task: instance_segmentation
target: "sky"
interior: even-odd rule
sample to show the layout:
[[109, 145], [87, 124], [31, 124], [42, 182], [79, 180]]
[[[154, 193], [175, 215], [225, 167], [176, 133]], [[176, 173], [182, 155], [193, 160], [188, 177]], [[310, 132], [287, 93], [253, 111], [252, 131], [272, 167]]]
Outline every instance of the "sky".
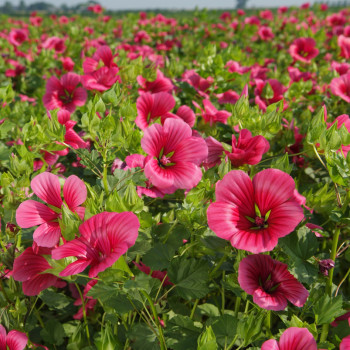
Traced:
[[[225, 8], [235, 8], [236, 2], [235, 0], [178, 0], [174, 1], [158, 0], [100, 0], [99, 3], [106, 8], [115, 10], [138, 9], [193, 9], [197, 6], [200, 8], [216, 9]], [[314, 0], [249, 0], [247, 6], [250, 7], [264, 7], [295, 6], [299, 6], [306, 2], [314, 3]], [[74, 5], [86, 1], [76, 0], [56, 0], [52, 2], [57, 6], [64, 4]], [[41, 0], [25, 0], [26, 5], [40, 1]], [[19, 0], [12, 0], [11, 3], [16, 6], [19, 2]], [[4, 4], [6, 0], [0, 0], [0, 5]], [[338, 2], [338, 0], [332, 0], [328, 2]], [[51, 2], [49, 0], [44, 0], [42, 1]]]

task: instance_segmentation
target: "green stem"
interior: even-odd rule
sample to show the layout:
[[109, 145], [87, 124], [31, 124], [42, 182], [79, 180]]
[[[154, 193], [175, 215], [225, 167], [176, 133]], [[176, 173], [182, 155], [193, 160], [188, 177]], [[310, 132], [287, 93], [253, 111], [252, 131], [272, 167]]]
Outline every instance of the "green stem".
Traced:
[[158, 339], [160, 343], [161, 350], [165, 350], [167, 349], [164, 337], [162, 328], [160, 324], [157, 312], [155, 307], [153, 301], [146, 291], [142, 290], [141, 291], [141, 292], [146, 298], [147, 299], [154, 317], [158, 330], [159, 334], [159, 338]]
[[235, 318], [236, 316], [237, 318], [238, 314], [240, 307], [241, 301], [241, 297], [236, 297], [235, 306], [235, 312], [234, 310], [235, 314]]
[[103, 170], [103, 182], [105, 191], [108, 196], [109, 194], [109, 190], [107, 178], [107, 165], [105, 162]]
[[77, 289], [79, 294], [82, 301], [82, 305], [83, 317], [86, 330], [86, 332], [89, 344], [91, 347], [90, 336], [90, 335], [88, 327], [87, 319], [86, 314], [85, 303], [83, 295], [78, 284], [76, 282], [75, 285]]
[[199, 299], [196, 299], [193, 307], [191, 311], [190, 318], [191, 319], [193, 319], [196, 308], [199, 302]]
[[226, 261], [227, 254], [225, 251], [225, 253], [214, 268], [211, 272], [210, 271], [209, 278], [210, 278], [214, 275], [225, 261]]
[[230, 350], [232, 348], [236, 341], [238, 337], [238, 335], [236, 335], [228, 346], [227, 349]]
[[[340, 229], [338, 226], [335, 231], [332, 243], [332, 247], [331, 254], [330, 258], [335, 262], [337, 252], [337, 248], [340, 234]], [[326, 295], [327, 293], [331, 299], [332, 297], [332, 290], [333, 278], [334, 268], [333, 268], [329, 270], [329, 277], [327, 281], [326, 288]], [[324, 324], [322, 328], [322, 331], [320, 340], [321, 342], [325, 342], [327, 338], [329, 329], [329, 324]]]

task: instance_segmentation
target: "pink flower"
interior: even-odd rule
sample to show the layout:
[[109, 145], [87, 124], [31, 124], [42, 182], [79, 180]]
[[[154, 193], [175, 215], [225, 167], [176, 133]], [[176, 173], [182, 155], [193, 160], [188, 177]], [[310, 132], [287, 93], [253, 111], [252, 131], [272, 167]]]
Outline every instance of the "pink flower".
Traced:
[[330, 84], [330, 86], [332, 94], [339, 97], [345, 101], [349, 103], [350, 103], [350, 73], [348, 73], [336, 78], [333, 78]]
[[85, 88], [89, 90], [95, 90], [100, 92], [105, 91], [111, 88], [113, 84], [114, 84], [121, 79], [117, 74], [119, 70], [117, 66], [114, 62], [114, 58], [111, 49], [106, 45], [102, 45], [97, 49], [92, 58], [86, 58], [83, 64], [84, 74], [85, 74], [82, 78], [82, 83]]
[[[58, 243], [61, 236], [61, 231], [58, 220], [62, 215], [42, 203], [32, 200], [28, 200], [20, 204], [16, 212], [16, 220], [18, 225], [22, 228], [29, 228], [35, 226], [39, 226], [34, 232], [33, 239], [40, 247], [53, 247]], [[48, 172], [44, 172], [36, 176], [31, 182], [31, 187], [34, 193], [44, 202], [60, 210], [63, 203], [61, 196], [61, 188], [58, 176]], [[83, 221], [85, 208], [80, 206], [86, 199], [87, 191], [84, 182], [74, 175], [70, 175], [66, 180], [63, 187], [63, 194], [65, 202], [70, 210], [77, 213]]]
[[[258, 79], [256, 79], [255, 84], [256, 82], [256, 87], [254, 91], [255, 96], [255, 103], [264, 111], [266, 111], [267, 106], [271, 104], [275, 103], [283, 99], [283, 95], [286, 90], [285, 86], [282, 85], [278, 80], [274, 79], [269, 79], [265, 81]], [[271, 88], [273, 93], [273, 97], [266, 96], [265, 93], [266, 86], [267, 82], [269, 84]]]
[[45, 271], [53, 268], [42, 255], [51, 255], [51, 249], [45, 248], [40, 248], [34, 251], [33, 247], [29, 247], [19, 256], [15, 259], [13, 267], [12, 277], [17, 281], [22, 282], [22, 288], [25, 295], [31, 296], [38, 295], [43, 290], [51, 286], [63, 287], [65, 283], [62, 284], [56, 276]]
[[259, 163], [262, 157], [262, 155], [268, 151], [270, 147], [269, 143], [264, 137], [260, 135], [253, 137], [250, 131], [246, 129], [242, 129], [239, 133], [238, 142], [233, 134], [232, 137], [232, 152], [224, 151], [230, 160], [232, 165], [236, 167], [246, 164], [254, 165]]
[[312, 59], [316, 57], [318, 55], [319, 51], [316, 47], [316, 43], [314, 39], [312, 38], [298, 38], [294, 40], [289, 49], [289, 52], [294, 60], [296, 61], [300, 61], [306, 63], [310, 63]]
[[262, 345], [261, 350], [317, 350], [317, 345], [315, 340], [312, 335], [307, 328], [291, 327], [284, 331], [280, 338], [279, 342], [273, 339], [266, 341]]
[[212, 77], [204, 78], [202, 77], [197, 73], [193, 70], [188, 70], [183, 73], [182, 77], [183, 81], [188, 83], [188, 84], [192, 86], [198, 91], [199, 95], [204, 96], [202, 97], [208, 98], [208, 96], [206, 92], [212, 84], [213, 84], [214, 80]]
[[216, 165], [221, 163], [221, 156], [222, 156], [224, 152], [224, 148], [220, 142], [213, 138], [213, 137], [209, 136], [209, 137], [205, 139], [208, 149], [208, 156], [203, 162], [203, 166], [207, 169], [215, 166]]
[[302, 208], [293, 198], [295, 184], [293, 178], [287, 174], [277, 169], [265, 169], [254, 176], [253, 182], [245, 172], [238, 170], [234, 170], [225, 175], [223, 179], [216, 184], [216, 202], [210, 204], [207, 212], [208, 224], [210, 228], [219, 237], [230, 241], [233, 247], [256, 253], [270, 251], [278, 244], [278, 238], [285, 236], [292, 232], [304, 216]]
[[43, 48], [48, 49], [54, 49], [56, 53], [63, 53], [66, 49], [65, 43], [64, 39], [54, 36], [49, 38], [42, 44], [42, 46]]
[[87, 97], [87, 93], [85, 89], [81, 87], [76, 87], [80, 82], [80, 76], [74, 73], [69, 72], [69, 73], [63, 75], [60, 80], [57, 77], [53, 76], [47, 81], [46, 88], [46, 92], [43, 98], [43, 102], [45, 107], [49, 110], [58, 109], [56, 108], [65, 109], [72, 113], [74, 112], [77, 106], [82, 106], [85, 104]]
[[201, 114], [203, 119], [204, 119], [205, 123], [209, 123], [211, 127], [214, 123], [220, 122], [224, 124], [227, 124], [227, 120], [231, 115], [231, 113], [225, 110], [217, 110], [215, 107], [209, 100], [205, 99], [203, 102], [204, 110], [194, 101], [192, 101], [195, 106], [201, 110]]
[[86, 221], [79, 227], [80, 237], [66, 243], [52, 251], [52, 258], [56, 260], [72, 256], [78, 259], [67, 266], [64, 270], [60, 272], [59, 276], [70, 276], [81, 272], [90, 265], [89, 278], [97, 277], [98, 273], [103, 271], [114, 264], [130, 247], [134, 245], [138, 234], [138, 230], [140, 225], [136, 215], [131, 212], [113, 213], [104, 212], [95, 215]]
[[339, 63], [335, 61], [332, 61], [331, 65], [331, 69], [336, 71], [340, 76], [348, 73], [349, 71], [350, 73], [350, 64], [345, 62]]
[[238, 281], [242, 289], [249, 294], [253, 296], [253, 301], [262, 308], [277, 311], [284, 310], [287, 306], [288, 299], [295, 306], [302, 307], [305, 303], [309, 294], [302, 284], [292, 275], [287, 270], [287, 265], [271, 258], [269, 255], [256, 254], [245, 257], [240, 263], [238, 271]]
[[350, 37], [345, 37], [344, 35], [340, 35], [338, 38], [338, 46], [340, 47], [341, 51], [341, 52], [340, 56], [345, 58], [346, 59], [350, 59]]
[[[350, 132], [350, 120], [349, 115], [345, 114], [343, 114], [339, 116], [331, 123], [327, 123], [327, 129], [329, 129], [333, 124], [337, 123], [337, 129], [339, 129], [344, 125], [346, 129]], [[346, 158], [347, 156], [347, 155], [350, 150], [350, 145], [342, 145], [338, 152], [342, 152], [343, 153]]]
[[20, 46], [24, 41], [28, 40], [28, 30], [22, 29], [11, 29], [11, 31], [9, 34], [9, 35], [8, 39], [11, 44], [15, 46]]
[[161, 190], [170, 188], [179, 189], [190, 189], [197, 185], [201, 179], [202, 173], [199, 166], [203, 160], [207, 157], [208, 151], [205, 141], [201, 138], [192, 136], [192, 130], [188, 124], [178, 119], [169, 118], [165, 120], [164, 125], [155, 124], [147, 128], [141, 141], [141, 148], [154, 159], [149, 160], [145, 166], [144, 173], [154, 186]]
[[175, 104], [175, 100], [172, 95], [165, 92], [160, 92], [155, 94], [145, 93], [143, 94], [137, 99], [136, 104], [138, 114], [135, 123], [141, 130], [145, 130], [149, 124], [158, 118], [169, 112], [174, 108]]
[[350, 335], [342, 339], [342, 341], [341, 341], [339, 350], [349, 350], [350, 348]]
[[226, 63], [225, 68], [228, 68], [228, 70], [230, 73], [234, 73], [243, 74], [249, 71], [250, 69], [249, 67], [241, 66], [239, 62], [233, 61], [231, 60]]
[[16, 330], [11, 330], [7, 335], [5, 329], [0, 323], [0, 349], [3, 350], [21, 350], [25, 349], [26, 345], [27, 345], [28, 339], [25, 333], [20, 332]]
[[271, 28], [267, 26], [261, 26], [258, 31], [258, 34], [261, 39], [261, 40], [268, 41], [272, 40], [274, 37], [274, 35]]
[[174, 86], [170, 79], [165, 77], [163, 73], [159, 70], [157, 70], [157, 76], [155, 80], [153, 81], [148, 81], [144, 78], [141, 75], [137, 77], [137, 82], [142, 87], [138, 90], [140, 94], [144, 93], [145, 92], [149, 92], [153, 94], [155, 93], [164, 92], [170, 92], [173, 90]]
[[75, 64], [73, 60], [69, 57], [62, 57], [61, 60], [63, 67], [63, 69], [67, 71], [68, 72], [72, 71], [74, 67]]
[[164, 124], [165, 120], [168, 118], [173, 118], [182, 120], [188, 124], [191, 128], [194, 126], [196, 118], [195, 114], [191, 108], [185, 105], [179, 107], [176, 113], [173, 113], [169, 112], [161, 116], [161, 123]]

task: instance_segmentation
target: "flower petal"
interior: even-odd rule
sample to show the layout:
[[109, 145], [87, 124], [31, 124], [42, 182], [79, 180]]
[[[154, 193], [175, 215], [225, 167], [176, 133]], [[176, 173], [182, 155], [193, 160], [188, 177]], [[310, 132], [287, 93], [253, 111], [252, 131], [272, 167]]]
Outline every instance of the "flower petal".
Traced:
[[276, 169], [265, 169], [254, 176], [253, 181], [254, 188], [255, 194], [255, 200], [259, 208], [262, 215], [264, 216], [268, 211], [292, 198], [295, 187], [294, 181], [292, 177], [286, 173], [280, 170]]
[[281, 349], [286, 350], [317, 350], [317, 345], [315, 340], [312, 334], [305, 328], [290, 327], [281, 335], [279, 343]]
[[25, 349], [26, 346], [28, 341], [28, 338], [25, 333], [20, 332], [16, 330], [12, 330], [8, 333], [7, 338], [7, 345], [10, 350], [21, 350]]
[[67, 178], [67, 179], [64, 184], [63, 189], [63, 193], [64, 199], [66, 202], [68, 206], [72, 211], [83, 203], [85, 202], [87, 195], [87, 190], [84, 181], [83, 181], [76, 176], [72, 175]]
[[158, 164], [158, 162], [156, 159], [152, 159], [147, 162], [147, 163], [144, 169], [144, 173], [146, 177], [150, 180], [152, 184], [160, 189], [171, 187], [174, 183], [174, 174], [172, 170], [170, 169], [174, 167], [161, 168]]
[[53, 174], [48, 172], [44, 172], [36, 176], [31, 182], [31, 187], [34, 193], [41, 199], [45, 202], [58, 208], [61, 208], [62, 204], [61, 193], [61, 188], [59, 180], [57, 176]]
[[16, 220], [18, 225], [22, 228], [27, 228], [39, 225], [55, 220], [59, 215], [45, 205], [39, 202], [32, 200], [28, 200], [22, 203], [21, 203], [16, 212]]
[[61, 230], [58, 222], [46, 222], [42, 224], [34, 231], [33, 238], [34, 242], [37, 243], [38, 246], [51, 248], [58, 244], [61, 236]]

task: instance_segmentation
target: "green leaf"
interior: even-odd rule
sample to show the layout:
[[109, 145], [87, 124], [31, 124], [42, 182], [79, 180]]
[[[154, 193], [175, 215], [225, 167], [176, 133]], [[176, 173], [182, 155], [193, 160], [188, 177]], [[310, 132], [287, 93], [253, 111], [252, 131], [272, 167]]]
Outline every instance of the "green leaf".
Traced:
[[320, 140], [319, 139], [323, 133], [326, 129], [327, 128], [325, 120], [325, 107], [322, 107], [319, 111], [313, 118], [310, 123], [309, 126], [307, 134], [307, 141], [312, 144], [316, 143]]
[[235, 337], [237, 333], [237, 329], [238, 321], [234, 316], [226, 314], [222, 315], [213, 319], [211, 319], [211, 325], [215, 334], [217, 343], [221, 346], [224, 347], [231, 343]]
[[201, 324], [192, 320], [187, 316], [176, 315], [168, 321], [165, 334], [167, 347], [171, 349], [177, 350], [190, 349], [196, 349], [198, 336], [200, 335], [202, 328]]
[[54, 319], [51, 319], [44, 323], [45, 328], [41, 330], [40, 334], [43, 340], [48, 343], [56, 346], [60, 346], [64, 341], [65, 333], [64, 329], [62, 325], [58, 320]]
[[271, 164], [271, 168], [273, 168], [281, 170], [289, 174], [291, 173], [293, 167], [294, 166], [290, 164], [289, 161], [288, 153], [286, 153], [281, 157], [277, 157]]
[[57, 309], [61, 309], [64, 308], [70, 304], [73, 304], [73, 300], [65, 295], [61, 293], [54, 292], [46, 289], [40, 293], [40, 297], [47, 306]]
[[204, 261], [193, 259], [187, 259], [183, 256], [172, 260], [170, 266], [168, 270], [168, 274], [169, 278], [176, 286], [175, 290], [177, 294], [185, 299], [189, 300], [195, 298], [199, 298], [203, 297], [207, 294], [209, 290], [207, 286], [208, 276], [208, 265]]
[[318, 242], [315, 234], [310, 231], [305, 225], [297, 230], [297, 232], [294, 232], [284, 237], [279, 239], [279, 243], [287, 254], [293, 258], [298, 258], [304, 260], [306, 260], [311, 257], [317, 252], [318, 246]]
[[127, 335], [130, 340], [131, 340], [132, 344], [132, 348], [136, 350], [159, 350], [160, 348], [158, 340], [156, 336], [152, 331], [146, 324], [137, 323], [128, 331]]
[[247, 318], [241, 319], [239, 321], [237, 329], [237, 333], [238, 333], [240, 338], [244, 340], [244, 346], [246, 346], [250, 344], [254, 341], [259, 338], [263, 335], [262, 328], [262, 324], [264, 317], [264, 315], [257, 315], [253, 312], [251, 312]]
[[166, 244], [159, 243], [155, 244], [153, 248], [149, 251], [142, 257], [142, 261], [153, 270], [160, 270], [167, 269], [175, 253], [175, 249], [167, 244]]
[[62, 220], [59, 220], [60, 224], [61, 231], [64, 238], [69, 241], [74, 239], [75, 238], [75, 234], [79, 232], [79, 227], [81, 223], [81, 221], [79, 217], [76, 213], [71, 212], [64, 204], [61, 208], [62, 212]]
[[342, 307], [343, 302], [341, 294], [335, 297], [330, 298], [328, 294], [324, 294], [314, 305], [315, 323], [319, 325], [329, 323], [333, 321], [337, 317], [345, 313], [345, 311]]

